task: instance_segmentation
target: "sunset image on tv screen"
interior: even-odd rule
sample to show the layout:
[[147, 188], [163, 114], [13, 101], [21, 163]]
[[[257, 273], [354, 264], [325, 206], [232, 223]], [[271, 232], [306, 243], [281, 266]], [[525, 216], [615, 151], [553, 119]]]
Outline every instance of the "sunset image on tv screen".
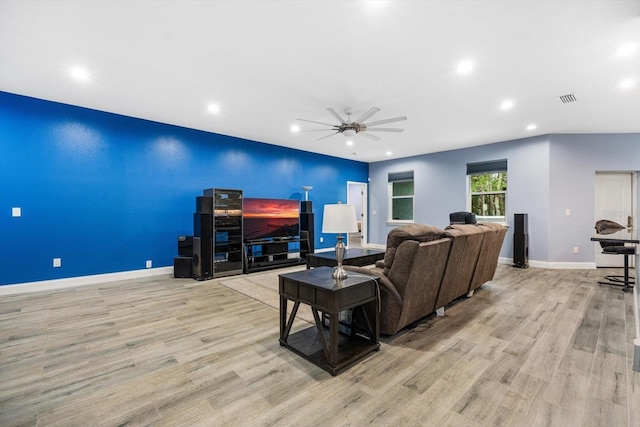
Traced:
[[299, 234], [299, 201], [295, 200], [281, 199], [244, 198], [243, 205], [243, 232], [245, 240], [255, 240], [271, 238], [276, 238], [297, 237]]

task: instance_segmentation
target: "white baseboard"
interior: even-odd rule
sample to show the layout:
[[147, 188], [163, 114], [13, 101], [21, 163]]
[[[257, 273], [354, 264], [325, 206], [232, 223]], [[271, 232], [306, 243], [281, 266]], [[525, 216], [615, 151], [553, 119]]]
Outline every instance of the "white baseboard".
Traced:
[[131, 279], [169, 274], [173, 274], [173, 267], [160, 267], [155, 268], [103, 274], [50, 280], [7, 285], [0, 286], [0, 296], [30, 292], [47, 291], [79, 286]]
[[[529, 260], [529, 267], [537, 268], [550, 269], [596, 269], [596, 265], [595, 262], [548, 262], [532, 260]], [[513, 263], [513, 258], [508, 258], [500, 257], [498, 261], [499, 264], [512, 265]]]

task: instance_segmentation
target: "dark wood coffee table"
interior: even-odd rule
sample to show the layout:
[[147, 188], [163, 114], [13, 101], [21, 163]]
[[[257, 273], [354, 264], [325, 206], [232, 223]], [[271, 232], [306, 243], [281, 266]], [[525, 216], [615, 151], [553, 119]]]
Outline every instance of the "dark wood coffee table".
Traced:
[[[339, 282], [332, 278], [332, 267], [320, 267], [318, 268], [279, 275], [280, 313], [280, 344], [334, 375], [359, 360], [379, 349], [378, 285], [376, 277], [353, 273]], [[309, 304], [314, 317], [315, 326], [290, 334], [300, 303]], [[351, 329], [355, 332], [348, 335], [339, 333], [339, 312], [353, 308]], [[288, 301], [294, 302], [291, 314], [287, 319], [287, 309]], [[321, 312], [329, 319], [329, 328], [323, 325]]]
[[[352, 249], [346, 249], [343, 261], [343, 265], [362, 266], [370, 265], [376, 263], [376, 261], [384, 259], [385, 251], [361, 248], [354, 248]], [[336, 253], [335, 251], [310, 254], [306, 254], [306, 263], [307, 269], [325, 266], [333, 267], [337, 266]]]

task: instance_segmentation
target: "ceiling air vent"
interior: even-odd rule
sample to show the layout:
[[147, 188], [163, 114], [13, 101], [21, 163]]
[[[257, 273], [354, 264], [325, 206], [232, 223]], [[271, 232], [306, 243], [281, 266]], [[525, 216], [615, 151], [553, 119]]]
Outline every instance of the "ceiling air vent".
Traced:
[[566, 95], [560, 96], [560, 100], [564, 103], [569, 103], [576, 102], [577, 100], [574, 94], [570, 94]]

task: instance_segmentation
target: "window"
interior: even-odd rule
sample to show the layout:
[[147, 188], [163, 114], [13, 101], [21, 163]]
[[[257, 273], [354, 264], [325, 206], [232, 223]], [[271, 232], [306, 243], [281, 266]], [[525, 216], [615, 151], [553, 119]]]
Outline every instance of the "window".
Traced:
[[506, 222], [506, 216], [507, 167], [507, 160], [498, 160], [496, 161], [467, 164], [467, 174], [469, 178], [469, 210], [477, 215], [479, 220], [493, 222]]
[[390, 222], [413, 222], [414, 216], [414, 188], [413, 171], [389, 173], [388, 177], [390, 198], [389, 219]]

